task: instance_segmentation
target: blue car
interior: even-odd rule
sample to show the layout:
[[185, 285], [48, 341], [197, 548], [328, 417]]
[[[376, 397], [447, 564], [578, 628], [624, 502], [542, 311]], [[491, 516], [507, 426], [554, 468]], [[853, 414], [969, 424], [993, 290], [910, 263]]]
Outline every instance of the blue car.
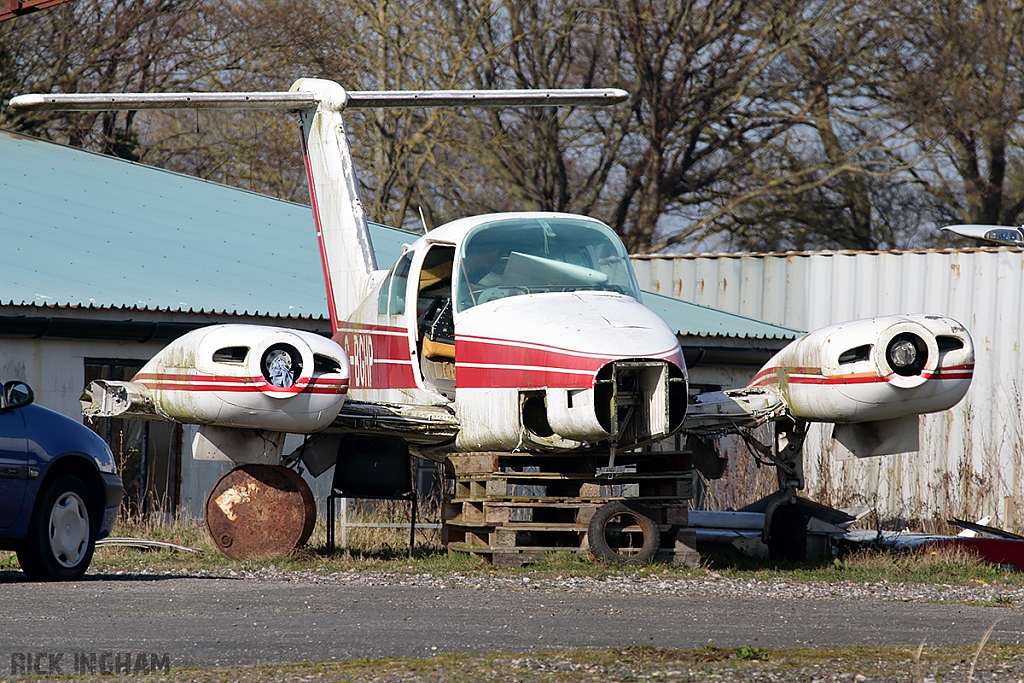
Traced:
[[81, 577], [91, 563], [96, 541], [109, 535], [117, 518], [123, 488], [110, 448], [96, 433], [74, 420], [35, 404], [32, 389], [24, 382], [10, 381], [4, 384], [0, 400], [0, 549], [16, 551], [21, 568], [29, 579], [40, 581], [73, 580]]

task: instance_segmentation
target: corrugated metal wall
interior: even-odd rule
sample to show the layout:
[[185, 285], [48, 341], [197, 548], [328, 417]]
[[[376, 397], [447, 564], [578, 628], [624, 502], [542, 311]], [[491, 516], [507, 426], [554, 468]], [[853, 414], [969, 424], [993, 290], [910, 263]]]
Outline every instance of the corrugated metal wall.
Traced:
[[880, 252], [830, 252], [660, 257], [638, 257], [633, 260], [642, 288], [807, 331], [842, 321], [899, 313], [935, 313], [950, 316], [965, 324], [973, 336], [977, 354], [974, 382], [965, 400], [948, 412], [923, 417], [919, 454], [841, 462], [830, 456], [830, 430], [817, 429], [804, 452], [809, 495], [822, 502], [840, 505], [860, 501], [875, 505], [884, 517], [919, 519], [976, 518], [991, 514], [994, 523], [1011, 530], [1024, 524], [1022, 453], [1024, 449], [1024, 377], [1021, 349], [1024, 325], [1024, 250], [1004, 248], [950, 251]]

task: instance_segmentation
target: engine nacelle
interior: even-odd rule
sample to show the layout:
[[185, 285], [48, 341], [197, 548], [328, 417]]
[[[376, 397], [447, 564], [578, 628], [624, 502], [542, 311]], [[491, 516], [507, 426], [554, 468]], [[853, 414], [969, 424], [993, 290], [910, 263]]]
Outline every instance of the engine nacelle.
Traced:
[[327, 426], [335, 419], [346, 399], [350, 373], [349, 361], [345, 350], [332, 341], [305, 331], [250, 325], [215, 325], [190, 332], [168, 345], [141, 369], [130, 383], [98, 380], [89, 385], [82, 399], [85, 416], [160, 418], [188, 424], [206, 424], [308, 434]]
[[941, 411], [952, 407], [962, 399], [970, 386], [974, 368], [973, 342], [967, 330], [954, 319], [931, 315], [897, 315], [839, 324], [816, 330], [791, 343], [770, 360], [758, 373], [749, 385], [775, 389], [781, 394], [791, 415], [802, 420], [842, 423], [870, 422]]

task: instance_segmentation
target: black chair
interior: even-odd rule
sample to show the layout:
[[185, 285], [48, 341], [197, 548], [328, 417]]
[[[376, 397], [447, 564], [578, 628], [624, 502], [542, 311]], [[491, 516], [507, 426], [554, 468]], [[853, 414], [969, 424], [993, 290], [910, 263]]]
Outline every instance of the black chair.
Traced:
[[392, 437], [368, 435], [345, 435], [340, 441], [331, 492], [327, 501], [328, 512], [327, 545], [331, 552], [335, 546], [335, 501], [340, 498], [355, 498], [408, 500], [411, 504], [410, 538], [408, 556], [412, 557], [415, 539], [417, 496], [413, 483], [411, 459], [406, 441]]

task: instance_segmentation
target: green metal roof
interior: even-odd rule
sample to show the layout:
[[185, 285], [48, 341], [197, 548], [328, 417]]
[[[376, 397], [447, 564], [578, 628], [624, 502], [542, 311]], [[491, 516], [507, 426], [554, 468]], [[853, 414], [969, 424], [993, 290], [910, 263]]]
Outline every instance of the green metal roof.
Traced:
[[[0, 223], [3, 227], [1, 303], [109, 307], [321, 317], [327, 309], [319, 251], [309, 207], [130, 162], [0, 131]], [[416, 235], [374, 224], [370, 229], [382, 264], [398, 259], [402, 243], [416, 240]]]
[[[0, 269], [0, 304], [254, 314], [288, 317], [325, 317], [327, 309], [320, 256], [309, 207], [142, 165], [6, 132], [0, 130]], [[645, 292], [645, 303], [663, 317], [675, 331], [689, 335], [792, 339], [798, 331]], [[379, 266], [386, 267], [399, 258], [402, 244], [416, 240], [415, 234], [371, 223], [371, 235]]]
[[677, 335], [720, 337], [738, 337], [758, 339], [792, 339], [802, 335], [801, 331], [777, 325], [741, 315], [712, 308], [650, 292], [642, 291], [643, 304], [662, 317]]

